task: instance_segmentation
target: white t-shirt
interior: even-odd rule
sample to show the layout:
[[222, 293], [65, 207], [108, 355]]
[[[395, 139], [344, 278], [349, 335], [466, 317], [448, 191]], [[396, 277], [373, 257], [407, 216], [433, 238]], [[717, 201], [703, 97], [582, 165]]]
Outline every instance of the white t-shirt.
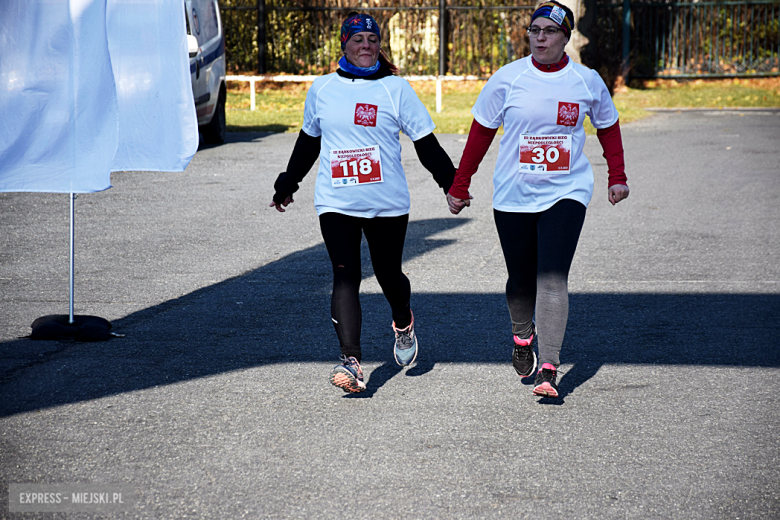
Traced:
[[583, 151], [586, 136], [583, 127], [584, 115], [588, 115], [595, 129], [608, 128], [618, 121], [618, 114], [604, 82], [595, 71], [571, 61], [561, 71], [545, 72], [536, 69], [529, 56], [502, 67], [488, 80], [472, 110], [472, 114], [478, 123], [489, 128], [499, 128], [503, 123], [504, 129], [493, 179], [494, 183], [493, 208], [508, 212], [542, 212], [563, 198], [576, 200], [587, 206], [592, 198], [593, 184], [593, 170]]
[[333, 73], [315, 79], [307, 94], [302, 131], [313, 137], [321, 136], [320, 162], [315, 187], [315, 206], [318, 216], [329, 211], [358, 217], [397, 216], [408, 214], [410, 209], [409, 191], [401, 160], [399, 132], [403, 132], [415, 141], [431, 133], [435, 126], [427, 110], [407, 81], [394, 75], [375, 80], [348, 79]]

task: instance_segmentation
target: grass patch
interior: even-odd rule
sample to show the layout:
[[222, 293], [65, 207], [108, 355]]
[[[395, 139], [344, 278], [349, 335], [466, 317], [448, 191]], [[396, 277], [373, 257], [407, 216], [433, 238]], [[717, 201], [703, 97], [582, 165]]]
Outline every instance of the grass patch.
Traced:
[[735, 108], [780, 107], [780, 78], [744, 79], [734, 79], [704, 81], [700, 79], [687, 82], [679, 82], [675, 80], [657, 80], [644, 82], [617, 94], [615, 99], [640, 109], [649, 108]]
[[[702, 80], [680, 82], [673, 80], [658, 80], [632, 83], [631, 88], [624, 88], [614, 94], [613, 100], [620, 114], [621, 124], [638, 120], [651, 114], [646, 108], [723, 108], [746, 107], [780, 107], [780, 78], [761, 78], [756, 79]], [[227, 124], [230, 131], [298, 132], [302, 125], [305, 96], [311, 83], [282, 83], [266, 82], [256, 83], [256, 111], [250, 111], [249, 83], [229, 82], [227, 100]], [[435, 82], [418, 81], [411, 84], [437, 125], [435, 133], [466, 134], [472, 122], [471, 109], [485, 81], [445, 81], [442, 85], [442, 112], [437, 114], [435, 110]], [[587, 119], [584, 127], [587, 133], [596, 133]]]
[[264, 82], [259, 84], [260, 88], [256, 90], [256, 111], [251, 111], [250, 95], [248, 82], [229, 82], [226, 100], [226, 110], [227, 130], [231, 132], [246, 131], [279, 132], [296, 132], [300, 130], [303, 120], [304, 105], [309, 83], [297, 83], [283, 84], [271, 82]]
[[428, 110], [437, 127], [434, 133], [467, 134], [473, 119], [471, 109], [486, 81], [465, 81], [461, 82], [451, 81], [442, 81], [442, 113], [436, 113], [435, 81], [417, 81], [410, 84]]

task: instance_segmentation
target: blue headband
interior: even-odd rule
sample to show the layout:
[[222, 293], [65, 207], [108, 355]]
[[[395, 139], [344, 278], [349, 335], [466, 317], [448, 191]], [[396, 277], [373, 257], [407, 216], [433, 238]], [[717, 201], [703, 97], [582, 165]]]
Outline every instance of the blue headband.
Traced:
[[343, 22], [341, 29], [341, 46], [342, 52], [345, 48], [346, 44], [354, 34], [362, 32], [368, 32], [376, 34], [381, 42], [381, 36], [378, 24], [374, 18], [369, 15], [363, 14], [355, 14]]

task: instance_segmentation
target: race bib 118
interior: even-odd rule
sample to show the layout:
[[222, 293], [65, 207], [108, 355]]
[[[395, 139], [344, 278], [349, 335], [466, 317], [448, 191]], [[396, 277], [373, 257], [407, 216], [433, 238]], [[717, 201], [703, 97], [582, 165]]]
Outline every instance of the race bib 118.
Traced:
[[371, 184], [383, 181], [382, 175], [379, 145], [367, 147], [351, 149], [331, 150], [330, 157], [332, 180], [332, 185], [337, 188]]
[[561, 135], [535, 135], [525, 134], [521, 136], [519, 152], [520, 156], [520, 164], [519, 168], [521, 173], [545, 173], [566, 174], [570, 173], [571, 145], [571, 135], [567, 134]]

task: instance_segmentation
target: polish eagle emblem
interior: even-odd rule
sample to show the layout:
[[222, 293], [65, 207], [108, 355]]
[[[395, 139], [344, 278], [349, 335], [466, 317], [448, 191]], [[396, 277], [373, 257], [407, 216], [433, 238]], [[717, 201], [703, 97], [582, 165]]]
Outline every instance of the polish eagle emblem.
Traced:
[[579, 105], [576, 103], [559, 102], [558, 107], [558, 117], [557, 124], [565, 126], [576, 126], [579, 116]]
[[358, 125], [375, 127], [378, 107], [374, 105], [357, 103], [354, 118], [354, 124]]

